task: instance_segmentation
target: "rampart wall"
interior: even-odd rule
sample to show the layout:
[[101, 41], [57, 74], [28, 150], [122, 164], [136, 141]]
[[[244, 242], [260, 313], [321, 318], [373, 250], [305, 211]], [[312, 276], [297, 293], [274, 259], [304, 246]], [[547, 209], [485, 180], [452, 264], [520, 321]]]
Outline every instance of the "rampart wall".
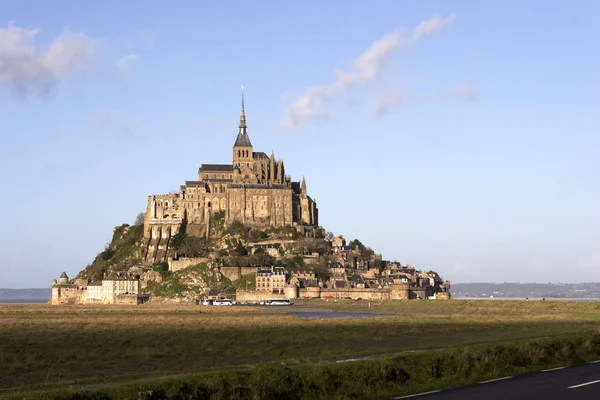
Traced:
[[174, 272], [181, 270], [188, 267], [202, 263], [208, 262], [210, 258], [202, 257], [181, 257], [176, 260], [169, 258], [168, 261], [169, 267], [169, 271]]
[[251, 291], [238, 290], [236, 293], [236, 303], [258, 303], [262, 300], [266, 298], [279, 298], [283, 299], [288, 298], [283, 294], [274, 294], [262, 292]]

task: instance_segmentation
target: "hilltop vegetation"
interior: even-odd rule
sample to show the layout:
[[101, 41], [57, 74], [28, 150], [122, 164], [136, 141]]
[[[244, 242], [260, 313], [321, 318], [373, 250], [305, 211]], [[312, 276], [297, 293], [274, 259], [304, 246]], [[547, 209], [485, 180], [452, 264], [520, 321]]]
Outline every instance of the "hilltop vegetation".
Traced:
[[231, 281], [220, 273], [218, 269], [207, 263], [201, 263], [169, 274], [159, 283], [149, 285], [148, 292], [156, 296], [169, 297], [188, 297], [195, 298], [199, 296], [207, 294], [209, 289], [215, 289], [219, 291], [234, 290], [235, 286]]
[[88, 279], [93, 281], [102, 279], [104, 273], [111, 271], [120, 271], [141, 264], [143, 255], [142, 239], [143, 233], [143, 224], [137, 224], [132, 226], [124, 224], [115, 228], [111, 241], [106, 246], [104, 250], [97, 255], [93, 262], [77, 275], [77, 279]]
[[[115, 228], [111, 240], [102, 252], [98, 253], [93, 262], [85, 267], [75, 278], [87, 281], [101, 280], [106, 273], [114, 271], [127, 271], [140, 279], [140, 293], [169, 298], [179, 297], [192, 300], [206, 294], [209, 289], [215, 289], [221, 292], [238, 289], [255, 289], [256, 279], [248, 275], [233, 283], [219, 272], [219, 268], [225, 266], [243, 267], [280, 266], [290, 268], [306, 267], [303, 254], [319, 254], [318, 262], [309, 265], [314, 269], [317, 278], [325, 281], [330, 278], [329, 265], [339, 260], [332, 252], [330, 243], [324, 238], [333, 239], [333, 233], [327, 233], [321, 228], [305, 226], [256, 227], [237, 221], [225, 225], [225, 214], [222, 210], [211, 215], [208, 235], [198, 236], [187, 233], [185, 221], [182, 225], [179, 233], [173, 235], [169, 243], [169, 251], [178, 257], [199, 258], [200, 263], [183, 269], [174, 273], [170, 272], [167, 262], [163, 262], [152, 265], [141, 265], [145, 251], [143, 233], [144, 213], [138, 214], [134, 225], [124, 224]], [[375, 252], [356, 239], [349, 244], [358, 246], [360, 256], [369, 259]], [[267, 244], [271, 247], [270, 254], [263, 248], [252, 247], [258, 244]], [[308, 235], [303, 234], [304, 230], [309, 231]], [[278, 256], [274, 257], [273, 248]]]

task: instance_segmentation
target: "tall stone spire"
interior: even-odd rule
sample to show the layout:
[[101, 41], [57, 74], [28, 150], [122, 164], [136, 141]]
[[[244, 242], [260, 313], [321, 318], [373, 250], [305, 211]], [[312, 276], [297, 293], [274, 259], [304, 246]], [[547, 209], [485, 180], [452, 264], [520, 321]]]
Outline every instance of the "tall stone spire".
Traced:
[[305, 177], [303, 176], [301, 184], [301, 194], [306, 197], [307, 191], [305, 179]]
[[240, 133], [241, 133], [245, 134], [246, 132], [247, 125], [246, 124], [246, 118], [244, 104], [244, 89], [243, 85], [241, 86], [242, 92], [242, 101], [241, 105], [240, 122], [239, 129], [240, 127]]
[[243, 146], [251, 147], [252, 145], [246, 131], [247, 127], [246, 123], [246, 119], [244, 103], [244, 96], [243, 85], [242, 88], [242, 100], [240, 116], [239, 133], [238, 133], [234, 147]]

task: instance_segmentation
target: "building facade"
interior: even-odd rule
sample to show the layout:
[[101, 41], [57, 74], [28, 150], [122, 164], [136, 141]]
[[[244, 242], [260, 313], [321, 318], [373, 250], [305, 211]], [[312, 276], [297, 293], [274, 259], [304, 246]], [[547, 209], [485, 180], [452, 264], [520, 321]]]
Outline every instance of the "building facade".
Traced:
[[284, 267], [272, 267], [268, 268], [259, 268], [256, 275], [256, 291], [269, 293], [272, 294], [283, 294], [286, 283], [286, 273]]
[[228, 164], [204, 164], [199, 168], [197, 180], [186, 181], [177, 192], [161, 195], [148, 196], [146, 213], [144, 223], [144, 236], [146, 243], [145, 264], [166, 261], [169, 251], [169, 240], [185, 225], [187, 234], [203, 237], [208, 231], [211, 215], [217, 212], [223, 212], [225, 223], [236, 221], [255, 226], [318, 225], [318, 211], [316, 203], [308, 194], [305, 179], [300, 182], [293, 182], [286, 173], [283, 160], [276, 160], [273, 152], [270, 156], [263, 152], [256, 152], [248, 136], [243, 93], [238, 134], [232, 149], [232, 162]]
[[66, 273], [64, 271], [58, 280], [52, 280], [52, 291], [51, 304], [63, 304], [67, 303], [76, 304], [138, 304], [140, 300], [139, 298], [139, 279], [125, 272], [111, 272], [100, 281], [94, 281], [79, 285], [74, 281], [70, 281]]

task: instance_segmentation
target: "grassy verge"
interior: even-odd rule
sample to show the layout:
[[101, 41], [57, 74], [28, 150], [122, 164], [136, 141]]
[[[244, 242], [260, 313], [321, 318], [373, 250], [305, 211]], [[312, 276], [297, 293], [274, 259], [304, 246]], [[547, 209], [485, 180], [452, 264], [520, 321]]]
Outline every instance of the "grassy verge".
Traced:
[[317, 363], [308, 365], [260, 367], [252, 370], [233, 370], [189, 375], [184, 377], [171, 378], [112, 386], [97, 390], [86, 390], [20, 394], [6, 399], [137, 399], [140, 392], [152, 391], [151, 399], [340, 399], [344, 398], [368, 399], [402, 395], [457, 386], [510, 375], [520, 374], [560, 365], [571, 365], [600, 358], [600, 334], [520, 342], [506, 345], [473, 346], [409, 354], [387, 359], [342, 363]]
[[[130, 381], [136, 379], [214, 370], [230, 370], [249, 365], [255, 368], [269, 363], [306, 364], [318, 365], [336, 360], [363, 356], [399, 354], [407, 351], [432, 349], [488, 343], [506, 343], [527, 339], [562, 336], [568, 334], [599, 334], [600, 325], [596, 317], [600, 312], [599, 303], [456, 301], [382, 301], [378, 302], [354, 301], [330, 303], [309, 301], [292, 307], [207, 307], [183, 305], [105, 306], [56, 306], [40, 305], [0, 306], [0, 394], [36, 388], [65, 387], [76, 384]], [[286, 311], [329, 310], [380, 313], [381, 317], [368, 318], [308, 319], [290, 315]]]

